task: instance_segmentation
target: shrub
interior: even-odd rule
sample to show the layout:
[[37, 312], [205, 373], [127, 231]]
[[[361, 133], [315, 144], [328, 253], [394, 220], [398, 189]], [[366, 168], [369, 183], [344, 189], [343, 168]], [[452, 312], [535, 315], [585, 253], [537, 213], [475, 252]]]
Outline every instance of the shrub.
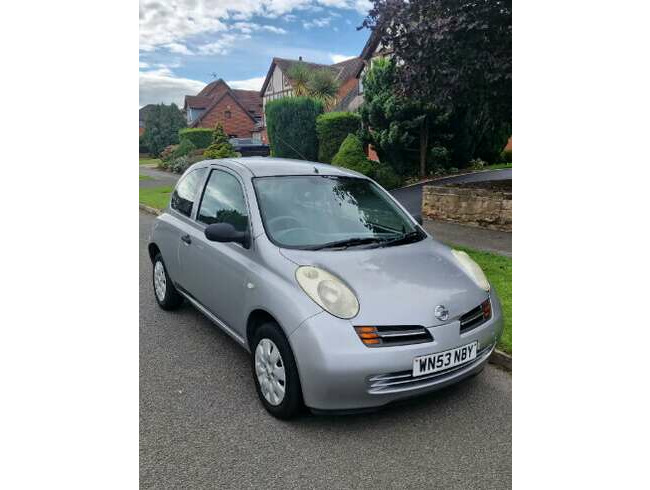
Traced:
[[339, 150], [332, 160], [332, 164], [353, 170], [368, 176], [372, 174], [373, 164], [365, 155], [361, 141], [356, 135], [349, 133], [341, 145]]
[[182, 173], [191, 165], [190, 162], [189, 157], [185, 156], [180, 156], [180, 157], [173, 159], [169, 165], [169, 169], [173, 172], [178, 173]]
[[208, 159], [216, 159], [242, 156], [236, 152], [230, 143], [228, 137], [223, 129], [223, 127], [219, 122], [217, 124], [212, 132], [212, 144], [203, 152], [203, 156]]
[[196, 149], [195, 145], [188, 139], [183, 139], [180, 144], [176, 146], [172, 153], [172, 158], [176, 158], [188, 155]]
[[487, 163], [481, 159], [479, 158], [475, 158], [477, 159], [470, 160], [469, 165], [470, 169], [475, 170], [482, 170]]
[[166, 147], [165, 147], [163, 151], [160, 154], [160, 158], [163, 162], [168, 161], [170, 161], [173, 157], [173, 153], [179, 145], [170, 145]]
[[316, 128], [319, 144], [318, 161], [325, 163], [331, 163], [333, 158], [338, 151], [344, 139], [351, 133], [356, 134], [361, 126], [361, 118], [358, 114], [349, 112], [332, 112], [319, 115], [316, 119]]
[[230, 144], [222, 144], [220, 145], [214, 144], [209, 147], [203, 152], [203, 156], [207, 159], [217, 159], [234, 157], [241, 156], [238, 152], [236, 152]]
[[318, 157], [318, 140], [316, 130], [316, 119], [323, 111], [323, 105], [320, 101], [306, 97], [287, 97], [269, 102], [266, 106], [266, 115], [267, 129], [271, 150], [271, 156], [310, 160], [315, 161]]
[[179, 140], [181, 144], [183, 141], [187, 140], [194, 144], [195, 148], [199, 149], [203, 149], [209, 147], [213, 140], [213, 130], [209, 128], [187, 128], [179, 131]]
[[504, 162], [508, 163], [512, 163], [512, 149], [504, 149], [501, 153], [501, 161]]
[[373, 179], [383, 187], [387, 189], [393, 189], [401, 186], [402, 182], [402, 178], [394, 172], [394, 170], [386, 163], [380, 163], [373, 165], [373, 170], [371, 176]]
[[429, 161], [431, 165], [434, 170], [440, 168], [445, 169], [449, 167], [451, 161], [450, 154], [449, 150], [445, 147], [441, 146], [434, 146], [429, 153]]

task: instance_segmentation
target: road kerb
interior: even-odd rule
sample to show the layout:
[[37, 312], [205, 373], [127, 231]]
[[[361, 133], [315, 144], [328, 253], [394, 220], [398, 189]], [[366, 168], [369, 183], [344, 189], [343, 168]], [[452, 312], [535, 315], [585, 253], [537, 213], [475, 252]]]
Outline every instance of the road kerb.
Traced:
[[501, 351], [495, 349], [489, 358], [489, 362], [493, 364], [497, 365], [508, 371], [512, 372], [512, 356], [509, 355]]
[[160, 215], [162, 212], [161, 210], [151, 207], [141, 203], [139, 203], [139, 209], [150, 214], [156, 215]]

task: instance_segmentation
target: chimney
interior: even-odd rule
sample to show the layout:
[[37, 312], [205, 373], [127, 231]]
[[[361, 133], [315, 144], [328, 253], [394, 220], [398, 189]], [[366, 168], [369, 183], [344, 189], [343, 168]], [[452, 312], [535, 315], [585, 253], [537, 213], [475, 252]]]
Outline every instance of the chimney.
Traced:
[[299, 61], [302, 61], [302, 56], [299, 56]]

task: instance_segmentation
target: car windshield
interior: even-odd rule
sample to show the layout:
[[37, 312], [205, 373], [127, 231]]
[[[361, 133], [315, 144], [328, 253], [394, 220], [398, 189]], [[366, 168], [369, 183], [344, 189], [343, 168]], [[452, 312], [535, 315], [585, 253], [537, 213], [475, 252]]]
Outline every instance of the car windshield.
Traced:
[[382, 189], [367, 179], [339, 176], [306, 175], [302, 176], [279, 176], [254, 178], [254, 185], [266, 233], [274, 244], [282, 247], [308, 249], [346, 249], [352, 247], [367, 247], [393, 246], [423, 239], [425, 235]]

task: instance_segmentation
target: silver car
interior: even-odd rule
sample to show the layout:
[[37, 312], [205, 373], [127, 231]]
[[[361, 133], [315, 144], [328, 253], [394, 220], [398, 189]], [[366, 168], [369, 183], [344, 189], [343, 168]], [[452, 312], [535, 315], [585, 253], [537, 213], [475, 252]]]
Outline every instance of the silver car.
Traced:
[[305, 406], [316, 412], [344, 412], [379, 407], [400, 399], [427, 393], [479, 373], [483, 368], [502, 333], [501, 305], [480, 267], [465, 252], [453, 250], [433, 239], [403, 207], [375, 182], [358, 173], [330, 165], [283, 159], [253, 157], [202, 161], [186, 170], [173, 191], [169, 206], [154, 222], [149, 245], [156, 301], [165, 310], [176, 308], [186, 299], [252, 354], [252, 374], [261, 403], [274, 417], [291, 418]]

